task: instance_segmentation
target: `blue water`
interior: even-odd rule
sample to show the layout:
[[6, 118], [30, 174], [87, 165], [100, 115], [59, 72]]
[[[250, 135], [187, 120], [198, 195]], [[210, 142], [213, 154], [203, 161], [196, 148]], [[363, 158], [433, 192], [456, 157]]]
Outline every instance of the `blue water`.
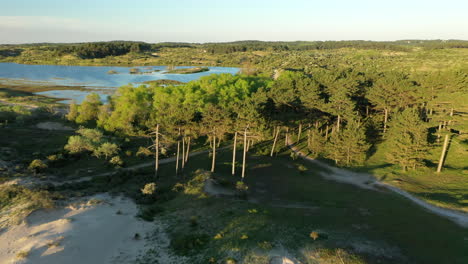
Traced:
[[[209, 67], [210, 71], [191, 74], [165, 74], [166, 66], [152, 66], [130, 67], [106, 66], [73, 66], [51, 65], [30, 65], [11, 63], [0, 63], [0, 78], [4, 78], [22, 82], [35, 82], [45, 84], [67, 86], [82, 86], [86, 88], [86, 91], [67, 90], [56, 90], [37, 93], [58, 98], [68, 98], [65, 103], [75, 100], [80, 103], [87, 94], [95, 90], [103, 99], [112, 94], [116, 87], [128, 84], [137, 84], [146, 81], [164, 79], [174, 80], [182, 82], [187, 82], [212, 74], [227, 73], [234, 74], [238, 73], [239, 69], [231, 67]], [[158, 72], [152, 72], [149, 74], [129, 74], [130, 68], [138, 68], [141, 72], [145, 72], [159, 70]], [[107, 74], [111, 70], [118, 72], [118, 74]], [[188, 66], [181, 66], [175, 68], [192, 68]]]

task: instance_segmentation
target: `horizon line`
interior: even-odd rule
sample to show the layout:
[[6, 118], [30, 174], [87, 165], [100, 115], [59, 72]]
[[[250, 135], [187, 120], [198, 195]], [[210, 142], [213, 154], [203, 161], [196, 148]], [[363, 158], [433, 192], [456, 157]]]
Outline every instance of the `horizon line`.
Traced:
[[278, 40], [256, 40], [250, 39], [230, 41], [208, 42], [195, 42], [173, 41], [149, 42], [138, 40], [98, 40], [94, 41], [72, 42], [30, 42], [8, 43], [0, 43], [0, 45], [22, 45], [45, 44], [75, 44], [98, 43], [121, 42], [133, 42], [137, 43], [158, 44], [168, 43], [183, 44], [196, 44], [200, 45], [209, 44], [227, 44], [239, 42], [253, 42], [276, 43], [286, 43], [309, 42], [340, 42], [353, 41], [374, 42], [378, 43], [387, 42], [412, 41], [468, 41], [468, 39], [452, 39], [454, 38], [447, 39], [436, 38], [432, 39], [407, 39], [385, 40], [375, 40], [353, 39], [331, 40], [290, 40], [286, 41]]

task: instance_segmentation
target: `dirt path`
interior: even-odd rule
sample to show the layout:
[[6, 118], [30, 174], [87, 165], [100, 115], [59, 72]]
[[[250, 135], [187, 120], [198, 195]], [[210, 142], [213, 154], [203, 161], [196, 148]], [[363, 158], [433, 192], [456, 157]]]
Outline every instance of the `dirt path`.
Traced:
[[334, 167], [322, 162], [309, 157], [294, 145], [290, 143], [289, 144], [290, 149], [303, 159], [320, 166], [331, 172], [320, 172], [320, 175], [325, 178], [339, 182], [355, 185], [355, 186], [366, 189], [378, 190], [382, 188], [382, 187], [406, 198], [418, 205], [438, 215], [446, 218], [463, 227], [468, 228], [468, 214], [463, 212], [445, 208], [438, 207], [418, 198], [403, 190], [394, 186], [381, 182], [371, 175], [369, 174], [353, 172], [345, 169]]

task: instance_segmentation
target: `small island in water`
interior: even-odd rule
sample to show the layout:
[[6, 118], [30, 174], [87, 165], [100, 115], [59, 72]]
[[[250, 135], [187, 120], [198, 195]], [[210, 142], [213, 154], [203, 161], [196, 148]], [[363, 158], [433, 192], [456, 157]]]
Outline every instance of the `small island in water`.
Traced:
[[209, 68], [207, 67], [195, 67], [193, 68], [186, 68], [174, 69], [166, 71], [166, 73], [173, 74], [191, 74], [196, 73], [209, 71]]

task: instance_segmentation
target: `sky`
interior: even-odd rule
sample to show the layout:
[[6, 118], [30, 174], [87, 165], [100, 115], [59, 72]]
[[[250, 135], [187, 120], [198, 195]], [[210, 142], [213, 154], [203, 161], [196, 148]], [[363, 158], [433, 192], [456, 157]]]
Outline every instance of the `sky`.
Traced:
[[0, 0], [0, 43], [77, 42], [124, 40], [155, 42], [223, 42], [241, 40], [286, 41], [305, 40], [377, 40], [422, 39], [468, 39], [468, 0], [298, 0], [136, 0]]

